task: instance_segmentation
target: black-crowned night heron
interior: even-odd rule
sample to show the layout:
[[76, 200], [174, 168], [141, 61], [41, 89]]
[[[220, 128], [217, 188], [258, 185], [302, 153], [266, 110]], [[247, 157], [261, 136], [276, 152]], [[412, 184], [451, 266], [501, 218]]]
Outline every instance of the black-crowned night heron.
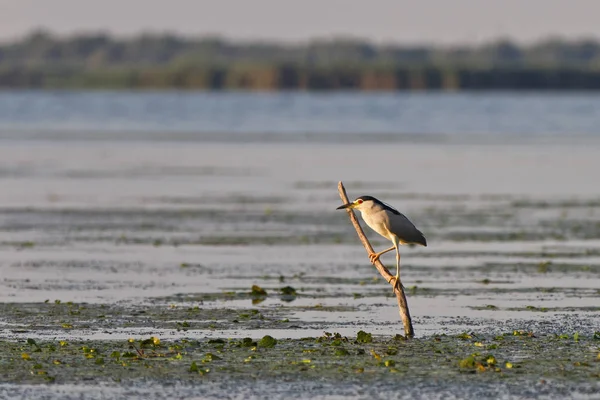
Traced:
[[373, 253], [369, 254], [369, 258], [373, 264], [378, 260], [381, 255], [386, 253], [395, 249], [396, 253], [397, 269], [395, 278], [391, 278], [389, 282], [395, 279], [394, 287], [398, 283], [399, 279], [400, 261], [399, 244], [418, 244], [423, 246], [427, 246], [426, 240], [424, 236], [407, 217], [392, 207], [371, 196], [360, 196], [354, 202], [342, 205], [336, 209], [344, 209], [349, 208], [356, 209], [361, 212], [361, 215], [366, 224], [377, 233], [393, 242], [394, 246], [378, 253]]

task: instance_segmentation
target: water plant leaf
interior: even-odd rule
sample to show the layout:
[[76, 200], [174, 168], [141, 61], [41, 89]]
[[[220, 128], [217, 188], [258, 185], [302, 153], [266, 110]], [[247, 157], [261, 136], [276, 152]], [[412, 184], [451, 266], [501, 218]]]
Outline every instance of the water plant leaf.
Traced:
[[350, 354], [346, 349], [342, 348], [337, 348], [334, 353], [337, 356], [346, 356]]
[[357, 342], [362, 343], [370, 343], [373, 341], [372, 334], [361, 330], [357, 334]]
[[289, 295], [294, 296], [297, 294], [296, 289], [290, 286], [287, 286], [280, 289], [281, 294], [285, 295]]
[[253, 285], [251, 289], [251, 296], [267, 296], [267, 293], [264, 289], [257, 285]]
[[531, 337], [535, 337], [533, 333], [534, 332], [529, 332], [522, 330], [514, 330], [513, 332], [513, 336], [522, 336]]
[[549, 272], [549, 266], [553, 263], [550, 261], [543, 261], [538, 264], [538, 269], [537, 267], [538, 272], [542, 273], [546, 273]]
[[476, 364], [475, 358], [473, 356], [469, 356], [469, 357], [462, 359], [459, 363], [459, 367], [462, 368], [475, 368]]
[[380, 355], [373, 350], [371, 348], [370, 352], [372, 355], [376, 360], [381, 361], [381, 355]]
[[277, 343], [277, 340], [272, 337], [268, 335], [265, 335], [258, 343], [258, 345], [259, 347], [270, 348], [274, 347]]
[[221, 357], [217, 356], [212, 353], [207, 353], [203, 359], [202, 362], [207, 363], [207, 362], [211, 362], [217, 360], [221, 360]]
[[160, 339], [155, 337], [150, 337], [150, 338], [142, 340], [140, 344], [140, 347], [143, 348], [152, 347], [156, 347], [160, 345]]
[[398, 351], [398, 349], [394, 347], [388, 347], [388, 348], [385, 352], [386, 355], [397, 355]]
[[257, 346], [257, 343], [250, 338], [243, 338], [242, 341], [238, 342], [238, 345], [241, 347], [253, 347]]

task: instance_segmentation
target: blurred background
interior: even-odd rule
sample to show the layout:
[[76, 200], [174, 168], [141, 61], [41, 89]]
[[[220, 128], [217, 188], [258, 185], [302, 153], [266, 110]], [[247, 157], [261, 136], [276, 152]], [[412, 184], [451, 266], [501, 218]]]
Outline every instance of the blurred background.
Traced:
[[599, 6], [591, 0], [570, 2], [534, 0], [525, 4], [512, 0], [500, 4], [461, 0], [449, 4], [436, 0], [422, 2], [379, 0], [371, 4], [350, 3], [336, 0], [290, 4], [267, 0], [244, 4], [228, 1], [218, 2], [178, 0], [172, 3], [147, 4], [133, 0], [86, 4], [73, 0], [59, 0], [50, 7], [34, 1], [0, 3], [0, 132], [3, 136], [77, 132], [78, 139], [88, 138], [91, 132], [147, 133], [240, 134], [247, 140], [253, 134], [347, 133], [410, 134], [423, 138], [425, 134], [564, 135], [596, 133], [599, 120], [595, 90], [600, 89], [600, 31], [594, 18]]
[[147, 4], [133, 0], [86, 4], [72, 0], [60, 0], [48, 8], [32, 0], [16, 4], [3, 0], [0, 33], [0, 86], [7, 88], [67, 89], [163, 89], [242, 90], [473, 90], [500, 89], [507, 90], [600, 89], [600, 62], [599, 29], [594, 18], [599, 6], [591, 0], [578, 0], [567, 5], [560, 1], [533, 0], [525, 4], [512, 0], [499, 4], [460, 0], [450, 4], [437, 0], [419, 2], [380, 0], [368, 5], [334, 0], [296, 4], [285, 4], [271, 0], [260, 0], [252, 4], [240, 4], [230, 0], [218, 2], [178, 0], [169, 5], [161, 3]]
[[[256, 283], [272, 293], [289, 284], [299, 294], [291, 304], [269, 296], [259, 307], [290, 305], [292, 326], [281, 325], [282, 335], [303, 336], [297, 329], [355, 331], [358, 324], [382, 334], [398, 328], [398, 314], [388, 288], [370, 265], [345, 214], [337, 212], [337, 181], [344, 180], [350, 197], [371, 194], [399, 208], [425, 233], [430, 247], [403, 250], [403, 271], [418, 334], [463, 330], [474, 323], [499, 328], [498, 318], [519, 326], [545, 320], [544, 329], [554, 329], [565, 311], [582, 332], [596, 321], [600, 266], [600, 188], [598, 184], [600, 123], [600, 4], [592, 0], [418, 1], [278, 0], [232, 1], [55, 0], [51, 2], [0, 0], [0, 246], [6, 251], [0, 264], [2, 302], [23, 302], [53, 299], [106, 303], [152, 301], [157, 304], [190, 301], [216, 307], [215, 299], [231, 301], [229, 307], [252, 305], [244, 295]], [[325, 315], [315, 304], [346, 308]], [[372, 234], [376, 249], [388, 244]]]

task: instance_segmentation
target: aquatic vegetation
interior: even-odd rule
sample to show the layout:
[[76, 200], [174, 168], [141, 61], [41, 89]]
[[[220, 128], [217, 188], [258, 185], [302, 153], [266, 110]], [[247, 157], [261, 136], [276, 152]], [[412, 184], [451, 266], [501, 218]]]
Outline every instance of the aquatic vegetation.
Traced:
[[259, 341], [258, 341], [257, 345], [262, 348], [270, 348], [274, 347], [277, 343], [277, 340], [272, 337], [273, 336], [266, 335]]
[[[209, 194], [210, 204], [191, 194], [153, 195], [143, 207], [127, 205], [117, 209], [79, 209], [54, 202], [52, 207], [0, 209], [1, 246], [6, 251], [1, 284], [6, 301], [0, 304], [4, 333], [0, 354], [1, 383], [46, 383], [133, 388], [161, 385], [175, 391], [178, 386], [217, 388], [224, 394], [234, 386], [250, 390], [281, 382], [300, 391], [316, 383], [343, 398], [355, 386], [383, 393], [444, 393], [456, 387], [455, 398], [465, 393], [496, 397], [498, 388], [509, 388], [514, 398], [527, 391], [557, 394], [571, 389], [594, 394], [600, 374], [598, 307], [600, 263], [597, 199], [567, 201], [562, 205], [551, 199], [537, 209], [535, 198], [521, 200], [513, 195], [413, 193], [386, 183], [358, 179], [355, 186], [376, 192], [380, 198], [400, 198], [436, 244], [427, 252], [405, 248], [410, 254], [402, 268], [417, 338], [402, 336], [394, 299], [387, 285], [368, 262], [356, 259], [356, 239], [347, 232], [347, 221], [330, 215], [331, 185], [326, 181], [289, 183], [265, 197], [246, 193], [218, 196]], [[85, 179], [106, 179], [116, 172], [84, 171]], [[123, 171], [127, 174], [146, 177], [166, 176], [166, 172]], [[324, 209], [306, 210], [306, 199], [317, 202]], [[185, 176], [196, 176], [192, 167], [180, 172]], [[218, 169], [196, 173], [236, 172]], [[385, 244], [374, 239], [377, 248]]]
[[[503, 382], [520, 382], [524, 379], [551, 379], [555, 381], [597, 382], [600, 366], [598, 353], [588, 351], [595, 340], [593, 335], [578, 335], [577, 342], [570, 334], [571, 346], [555, 346], [555, 337], [546, 335], [541, 338], [524, 331], [501, 334], [502, 345], [491, 352], [486, 347], [488, 343], [501, 338], [482, 335], [436, 336], [400, 342], [388, 337], [373, 337], [369, 340], [352, 340], [337, 333], [326, 333], [321, 338], [291, 339], [276, 339], [267, 335], [258, 340], [249, 337], [239, 340], [218, 338], [207, 340], [165, 340], [154, 336], [123, 341], [74, 341], [62, 346], [58, 341], [32, 340], [1, 342], [4, 360], [13, 360], [0, 364], [0, 371], [6, 379], [15, 382], [44, 382], [50, 380], [60, 382], [107, 382], [115, 379], [130, 382], [143, 377], [161, 381], [193, 379], [200, 374], [216, 381], [247, 378], [267, 380], [277, 377], [295, 380], [310, 380], [318, 377], [325, 382], [348, 381], [350, 375], [366, 373], [375, 378], [385, 380], [385, 373], [401, 373], [405, 378], [422, 379], [427, 376], [462, 381], [464, 373], [494, 373], [490, 376], [502, 375]], [[571, 360], [569, 368], [563, 368], [566, 359]], [[365, 332], [360, 336], [364, 339], [370, 335]], [[472, 346], [482, 342], [483, 347]]]
[[373, 342], [373, 339], [372, 334], [365, 332], [361, 330], [357, 334], [357, 342], [362, 343], [369, 343]]

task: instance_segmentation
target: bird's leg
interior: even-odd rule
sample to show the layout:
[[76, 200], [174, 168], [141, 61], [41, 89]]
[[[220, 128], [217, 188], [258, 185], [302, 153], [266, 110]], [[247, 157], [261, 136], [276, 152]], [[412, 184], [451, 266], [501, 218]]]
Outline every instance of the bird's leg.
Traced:
[[380, 257], [382, 255], [386, 253], [395, 249], [394, 245], [390, 248], [385, 250], [378, 253], [370, 253], [369, 256], [370, 261], [374, 264]]
[[396, 256], [397, 266], [397, 270], [395, 278], [396, 281], [394, 286], [395, 286], [400, 282], [399, 279], [400, 261], [400, 255], [399, 250], [397, 245], [396, 247]]
[[388, 283], [391, 283], [393, 279], [394, 280], [395, 280], [393, 288], [393, 292], [397, 286], [399, 282], [400, 259], [399, 247], [399, 242], [395, 237], [394, 242], [394, 247], [396, 251], [397, 271], [395, 277], [392, 277]]

